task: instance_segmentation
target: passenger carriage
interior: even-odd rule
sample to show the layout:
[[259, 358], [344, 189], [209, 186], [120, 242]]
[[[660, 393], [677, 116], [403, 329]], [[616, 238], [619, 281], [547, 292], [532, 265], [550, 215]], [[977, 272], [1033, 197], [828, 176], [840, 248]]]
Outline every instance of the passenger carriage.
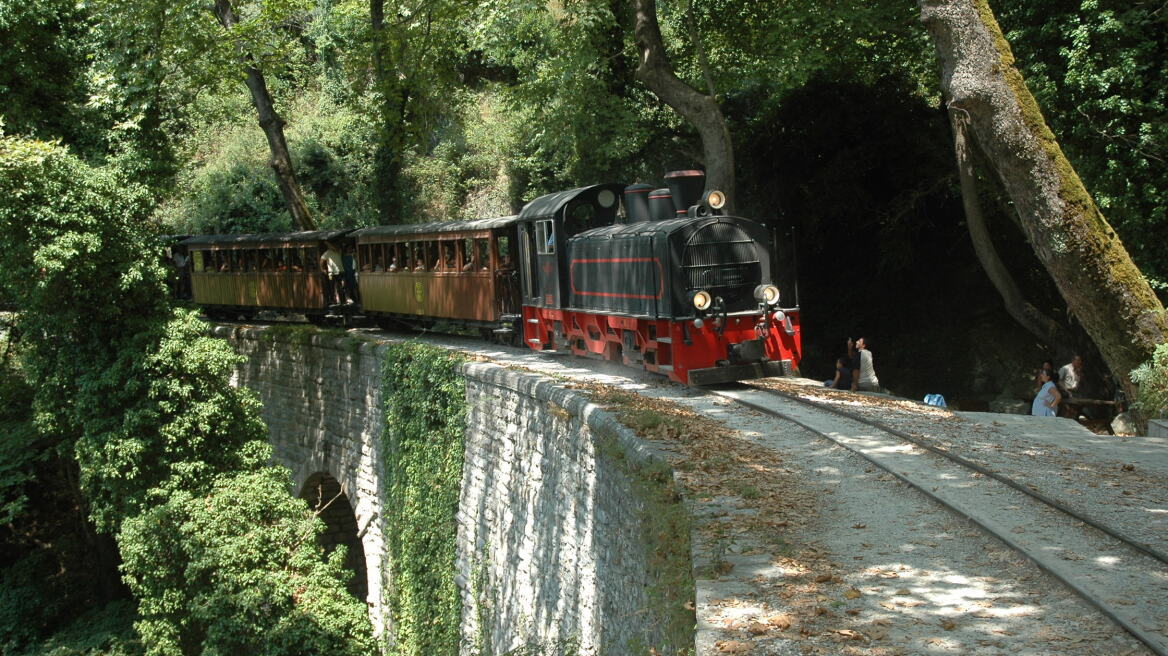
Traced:
[[320, 321], [330, 310], [326, 297], [327, 286], [325, 274], [321, 272], [319, 262], [327, 241], [342, 246], [350, 230], [287, 233], [194, 236], [181, 242], [189, 251], [192, 299], [212, 317], [250, 316], [261, 310], [283, 311], [303, 314], [313, 321]]

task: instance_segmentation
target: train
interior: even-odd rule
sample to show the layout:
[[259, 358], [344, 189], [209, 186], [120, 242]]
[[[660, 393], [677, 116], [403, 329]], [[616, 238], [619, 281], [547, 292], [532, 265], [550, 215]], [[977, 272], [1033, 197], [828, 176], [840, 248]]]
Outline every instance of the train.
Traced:
[[[703, 172], [690, 170], [667, 172], [663, 189], [644, 184], [598, 184], [547, 194], [528, 202], [517, 215], [468, 221], [426, 223], [290, 233], [191, 236], [177, 242], [191, 299], [212, 319], [249, 318], [262, 311], [299, 315], [314, 323], [363, 320], [388, 328], [446, 326], [477, 331], [485, 340], [524, 345], [533, 350], [607, 360], [661, 374], [678, 383], [698, 386], [796, 373], [802, 353], [798, 303], [782, 303], [787, 296], [773, 282], [773, 238], [760, 223], [725, 213], [725, 193], [705, 189]], [[320, 261], [328, 248], [345, 255], [349, 298], [338, 296]]]

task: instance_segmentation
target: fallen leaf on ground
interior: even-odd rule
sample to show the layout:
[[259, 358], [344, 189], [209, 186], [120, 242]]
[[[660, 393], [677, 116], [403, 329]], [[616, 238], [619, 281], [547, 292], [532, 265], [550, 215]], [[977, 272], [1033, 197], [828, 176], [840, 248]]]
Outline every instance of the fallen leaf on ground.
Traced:
[[766, 622], [770, 625], [782, 630], [786, 630], [792, 626], [792, 620], [787, 614], [780, 614], [778, 615], [774, 615], [766, 619]]
[[769, 625], [758, 622], [754, 622], [746, 627], [747, 632], [753, 635], [761, 635], [768, 632], [771, 628]]
[[744, 642], [732, 640], [726, 641], [719, 641], [714, 644], [720, 653], [734, 654], [745, 654], [749, 653], [751, 649], [750, 645]]

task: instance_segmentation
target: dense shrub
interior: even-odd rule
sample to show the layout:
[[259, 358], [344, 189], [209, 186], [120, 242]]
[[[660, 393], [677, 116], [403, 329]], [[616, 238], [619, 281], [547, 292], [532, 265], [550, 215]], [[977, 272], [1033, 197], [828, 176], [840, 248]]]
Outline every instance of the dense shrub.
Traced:
[[339, 560], [325, 561], [312, 536], [321, 524], [287, 491], [287, 472], [268, 467], [270, 453], [254, 396], [228, 384], [237, 358], [226, 343], [207, 338], [192, 312], [171, 309], [165, 293], [164, 272], [147, 226], [145, 194], [112, 171], [90, 168], [53, 145], [0, 136], [0, 284], [23, 308], [13, 328], [22, 338], [22, 374], [33, 390], [30, 408], [38, 434], [53, 435], [75, 457], [90, 513], [102, 530], [116, 534], [127, 581], [140, 602], [138, 628], [148, 654], [223, 653], [306, 654], [336, 651], [347, 655], [373, 652], [365, 605], [347, 594]]
[[1131, 372], [1130, 376], [1133, 382], [1139, 386], [1139, 395], [1136, 406], [1150, 418], [1168, 418], [1168, 342], [1157, 346], [1151, 359]]

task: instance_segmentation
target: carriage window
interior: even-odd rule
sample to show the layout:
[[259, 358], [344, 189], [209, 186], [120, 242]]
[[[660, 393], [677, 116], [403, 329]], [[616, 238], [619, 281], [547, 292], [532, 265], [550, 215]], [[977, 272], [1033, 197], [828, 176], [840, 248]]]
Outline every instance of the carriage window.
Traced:
[[441, 242], [441, 251], [440, 256], [442, 268], [447, 271], [456, 271], [460, 268], [456, 259], [456, 242], [450, 240]]
[[466, 238], [458, 242], [459, 246], [459, 254], [460, 270], [468, 272], [476, 269], [475, 262], [474, 240], [470, 238]]
[[401, 244], [389, 244], [385, 246], [386, 270], [391, 272], [396, 271], [401, 268], [401, 264], [404, 260], [402, 254], [403, 250]]
[[555, 254], [555, 238], [553, 222], [550, 220], [536, 221], [536, 240], [537, 252], [541, 254]]
[[488, 270], [490, 263], [489, 240], [484, 238], [474, 239], [478, 269], [483, 271]]
[[358, 270], [365, 272], [372, 270], [372, 261], [370, 245], [360, 244], [357, 247], [357, 262]]

